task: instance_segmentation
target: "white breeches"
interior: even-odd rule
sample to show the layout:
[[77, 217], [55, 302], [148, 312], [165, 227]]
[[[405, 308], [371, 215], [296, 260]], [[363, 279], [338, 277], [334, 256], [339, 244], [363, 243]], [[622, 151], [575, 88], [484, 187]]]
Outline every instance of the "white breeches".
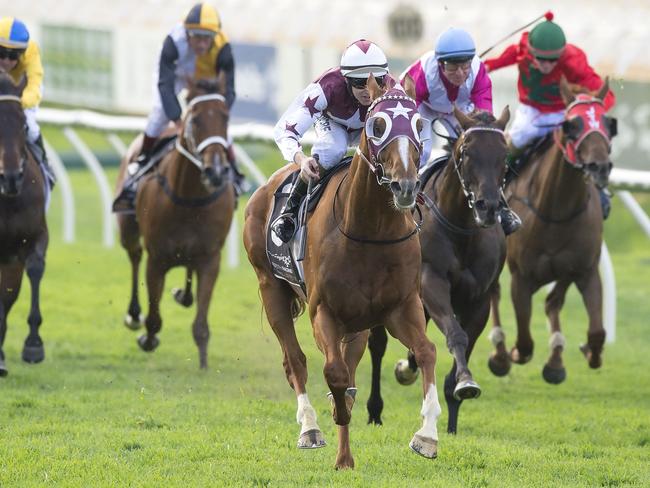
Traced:
[[[423, 148], [420, 159], [420, 167], [422, 167], [429, 161], [432, 152], [434, 148], [441, 148], [447, 141], [437, 136], [433, 131], [433, 124], [437, 119], [439, 123], [435, 125], [436, 132], [445, 133], [453, 137], [458, 137], [462, 130], [453, 114], [446, 114], [434, 111], [425, 104], [421, 104], [418, 108], [420, 115], [432, 124], [431, 129], [425, 132], [430, 132], [427, 137], [423, 142]], [[441, 124], [444, 129], [441, 132]]]
[[564, 120], [564, 111], [544, 113], [533, 107], [525, 104], [520, 104], [517, 109], [513, 120], [508, 132], [512, 145], [517, 148], [522, 148], [535, 138], [544, 136], [552, 131], [558, 125]]
[[35, 142], [38, 138], [40, 134], [40, 128], [38, 124], [36, 119], [37, 107], [30, 108], [24, 109], [26, 119], [27, 133], [27, 137], [30, 142]]
[[[145, 129], [145, 134], [150, 137], [157, 138], [169, 124], [170, 120], [165, 113], [162, 102], [156, 79], [154, 89], [153, 91], [154, 95], [153, 107], [149, 115]], [[174, 91], [177, 96], [184, 89], [186, 84], [184, 80], [178, 78], [175, 83]]]
[[347, 152], [348, 146], [358, 144], [360, 134], [360, 130], [349, 133], [345, 127], [326, 116], [321, 116], [315, 123], [314, 128], [316, 133], [317, 139], [312, 148], [311, 155], [318, 154], [319, 158], [319, 163], [325, 170], [330, 169], [338, 164]]

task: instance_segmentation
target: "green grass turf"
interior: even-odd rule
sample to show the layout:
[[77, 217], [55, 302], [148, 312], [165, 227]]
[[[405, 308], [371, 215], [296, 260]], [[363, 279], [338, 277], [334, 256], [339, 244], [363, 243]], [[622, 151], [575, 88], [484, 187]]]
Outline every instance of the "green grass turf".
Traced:
[[[162, 304], [163, 326], [160, 348], [151, 354], [140, 351], [135, 342], [137, 335], [122, 325], [129, 292], [129, 265], [123, 249], [102, 247], [99, 193], [88, 171], [70, 171], [77, 212], [77, 243], [61, 243], [60, 195], [56, 189], [48, 218], [52, 235], [42, 289], [43, 335], [47, 357], [41, 365], [26, 365], [19, 358], [27, 332], [28, 284], [25, 280], [19, 301], [11, 312], [4, 349], [10, 376], [0, 380], [0, 486], [386, 486], [514, 486], [650, 486], [650, 386], [648, 318], [650, 314], [650, 245], [618, 200], [606, 225], [606, 237], [617, 272], [618, 310], [617, 343], [606, 346], [603, 368], [591, 371], [577, 349], [586, 336], [587, 320], [578, 293], [571, 288], [562, 317], [568, 347], [564, 355], [568, 378], [561, 386], [546, 385], [540, 373], [548, 351], [542, 293], [536, 295], [532, 328], [537, 350], [530, 364], [514, 367], [506, 378], [493, 377], [485, 364], [491, 348], [485, 334], [479, 340], [470, 365], [484, 392], [480, 399], [463, 403], [457, 436], [446, 435], [446, 405], [438, 423], [440, 434], [439, 458], [431, 462], [409, 451], [408, 442], [420, 425], [421, 388], [397, 386], [391, 368], [405, 350], [391, 338], [383, 369], [384, 427], [366, 426], [365, 402], [369, 391], [369, 356], [363, 357], [357, 376], [359, 391], [351, 428], [352, 450], [358, 468], [345, 472], [335, 472], [336, 430], [330, 416], [322, 370], [323, 358], [315, 347], [307, 317], [302, 317], [296, 325], [311, 373], [308, 389], [329, 446], [321, 450], [299, 451], [294, 447], [300, 430], [295, 421], [296, 401], [284, 378], [279, 345], [262, 314], [255, 277], [241, 248], [241, 266], [236, 269], [222, 268], [210, 311], [209, 370], [199, 372], [197, 351], [190, 333], [194, 310], [181, 308], [172, 301], [168, 289], [182, 284], [183, 272], [177, 269], [168, 275]], [[452, 364], [440, 331], [430, 326], [429, 335], [439, 349], [437, 376], [439, 385]], [[278, 154], [258, 145], [248, 147], [267, 175], [280, 164]], [[511, 305], [503, 305], [503, 317], [509, 345], [516, 335]], [[650, 197], [640, 196], [645, 209], [650, 210]], [[240, 221], [246, 201], [241, 201], [238, 213]], [[108, 171], [112, 182], [117, 172]]]

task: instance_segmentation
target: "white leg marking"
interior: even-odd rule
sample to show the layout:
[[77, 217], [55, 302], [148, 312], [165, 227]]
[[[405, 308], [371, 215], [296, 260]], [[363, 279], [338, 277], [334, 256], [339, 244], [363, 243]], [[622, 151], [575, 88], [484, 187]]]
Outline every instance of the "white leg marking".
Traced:
[[494, 326], [490, 331], [488, 335], [489, 339], [495, 348], [499, 343], [505, 342], [505, 334], [500, 326]]
[[435, 384], [430, 384], [426, 395], [423, 401], [421, 412], [423, 419], [423, 427], [417, 431], [416, 434], [426, 438], [438, 440], [438, 435], [436, 423], [438, 418], [441, 414], [441, 407], [439, 401]]
[[301, 426], [301, 435], [305, 432], [313, 429], [320, 430], [319, 425], [318, 427], [316, 413], [309, 400], [308, 395], [305, 393], [297, 396], [298, 404], [298, 408], [296, 416], [297, 421]]

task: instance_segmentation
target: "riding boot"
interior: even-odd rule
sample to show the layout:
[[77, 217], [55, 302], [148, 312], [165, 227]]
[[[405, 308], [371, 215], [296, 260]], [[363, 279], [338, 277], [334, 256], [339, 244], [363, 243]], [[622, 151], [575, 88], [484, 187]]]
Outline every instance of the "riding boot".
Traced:
[[509, 144], [506, 159], [506, 167], [505, 182], [506, 186], [512, 182], [519, 174], [523, 168], [525, 164], [521, 157], [524, 151]]
[[296, 181], [292, 188], [288, 198], [283, 207], [278, 218], [271, 225], [272, 230], [281, 241], [287, 243], [294, 236], [296, 229], [296, 222], [298, 211], [304, 197], [306, 196], [308, 185], [299, 175]]
[[603, 220], [607, 219], [609, 215], [611, 208], [611, 194], [605, 186], [604, 188], [598, 188], [599, 193], [602, 212], [603, 216]]
[[56, 181], [55, 173], [49, 163], [45, 149], [43, 139], [41, 134], [39, 134], [38, 138], [30, 143], [28, 140], [28, 145], [32, 153], [38, 162], [51, 189], [53, 188]]
[[511, 234], [518, 230], [521, 226], [522, 222], [519, 216], [509, 207], [505, 201], [502, 201], [504, 204], [500, 212], [500, 219], [501, 225], [506, 236]]
[[150, 158], [155, 144], [158, 138], [148, 136], [144, 134], [141, 150], [137, 158], [128, 164], [126, 175], [121, 192], [115, 199], [112, 206], [112, 211], [117, 213], [132, 212], [135, 210], [135, 200], [137, 188], [137, 184], [141, 176], [139, 173], [141, 168], [145, 166]]

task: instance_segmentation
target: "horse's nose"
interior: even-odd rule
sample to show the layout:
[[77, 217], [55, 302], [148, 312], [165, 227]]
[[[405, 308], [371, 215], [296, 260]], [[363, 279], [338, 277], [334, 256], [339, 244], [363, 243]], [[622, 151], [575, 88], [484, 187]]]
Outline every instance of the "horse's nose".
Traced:
[[6, 172], [0, 175], [0, 194], [11, 196], [15, 196], [20, 193], [23, 185], [24, 175], [22, 170], [16, 170], [14, 171], [4, 171]]
[[499, 199], [479, 199], [474, 202], [474, 207], [481, 225], [487, 226], [492, 225], [496, 222], [496, 216], [499, 211], [501, 207]]
[[421, 184], [419, 180], [404, 179], [392, 181], [390, 185], [391, 191], [402, 199], [409, 200], [414, 198], [419, 189]]

